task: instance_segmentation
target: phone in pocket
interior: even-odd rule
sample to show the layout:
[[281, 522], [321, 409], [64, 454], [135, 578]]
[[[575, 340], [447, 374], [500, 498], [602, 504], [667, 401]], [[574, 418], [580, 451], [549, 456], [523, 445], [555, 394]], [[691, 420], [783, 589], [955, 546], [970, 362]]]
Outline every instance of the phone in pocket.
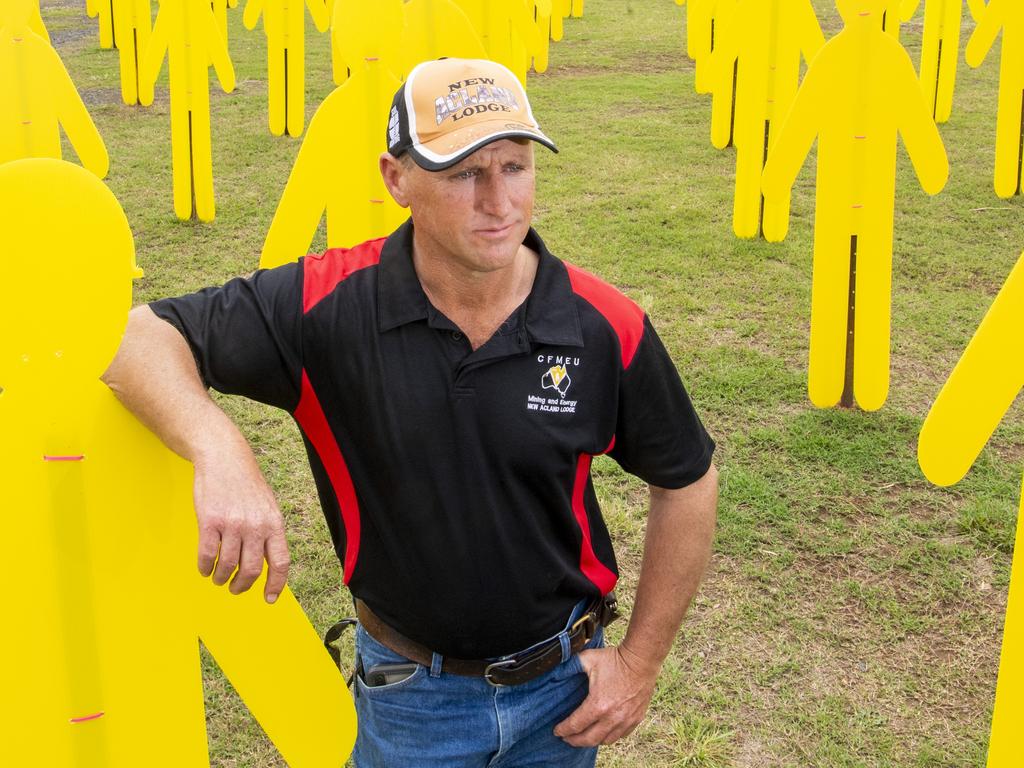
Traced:
[[373, 665], [364, 673], [363, 680], [368, 687], [379, 687], [399, 682], [408, 678], [416, 671], [418, 665], [411, 662], [404, 663], [390, 663]]

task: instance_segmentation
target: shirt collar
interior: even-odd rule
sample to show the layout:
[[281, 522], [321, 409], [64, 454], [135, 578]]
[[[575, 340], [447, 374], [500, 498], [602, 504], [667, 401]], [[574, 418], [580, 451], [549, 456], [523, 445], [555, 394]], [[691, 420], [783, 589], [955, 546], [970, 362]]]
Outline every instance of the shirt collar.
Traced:
[[[574, 296], [566, 268], [560, 260], [551, 254], [532, 226], [524, 239], [524, 244], [540, 255], [533, 287], [526, 302], [525, 330], [531, 341], [544, 344], [583, 346], [582, 334]], [[378, 325], [382, 333], [411, 322], [428, 319], [429, 303], [416, 274], [412, 259], [413, 237], [413, 225], [411, 217], [386, 240], [382, 249], [379, 265], [378, 302]]]

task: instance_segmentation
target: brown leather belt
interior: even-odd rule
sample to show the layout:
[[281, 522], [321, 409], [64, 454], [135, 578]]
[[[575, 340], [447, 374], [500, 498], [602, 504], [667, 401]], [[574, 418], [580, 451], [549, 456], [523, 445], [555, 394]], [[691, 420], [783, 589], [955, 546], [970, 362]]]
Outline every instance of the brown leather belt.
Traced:
[[[466, 660], [444, 656], [441, 672], [470, 677], [482, 677], [490, 684], [497, 687], [518, 685], [529, 681], [555, 668], [562, 660], [561, 641], [556, 637], [522, 656], [513, 655], [499, 660]], [[433, 651], [406, 637], [382, 621], [365, 603], [357, 599], [355, 604], [358, 620], [373, 638], [397, 654], [428, 668], [432, 665]], [[568, 630], [570, 654], [578, 653], [593, 638], [598, 626], [607, 626], [617, 615], [614, 592], [605, 597], [595, 600]]]

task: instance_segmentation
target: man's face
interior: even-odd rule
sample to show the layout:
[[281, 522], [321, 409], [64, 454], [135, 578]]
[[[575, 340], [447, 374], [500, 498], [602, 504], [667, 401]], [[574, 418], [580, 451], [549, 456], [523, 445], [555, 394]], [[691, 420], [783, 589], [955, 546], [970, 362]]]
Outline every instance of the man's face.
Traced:
[[502, 139], [485, 146], [451, 168], [437, 172], [426, 171], [410, 162], [401, 164], [396, 197], [399, 203], [410, 207], [414, 222], [417, 242], [434, 254], [451, 260], [452, 264], [481, 274], [511, 266], [530, 225], [535, 191], [533, 141]]

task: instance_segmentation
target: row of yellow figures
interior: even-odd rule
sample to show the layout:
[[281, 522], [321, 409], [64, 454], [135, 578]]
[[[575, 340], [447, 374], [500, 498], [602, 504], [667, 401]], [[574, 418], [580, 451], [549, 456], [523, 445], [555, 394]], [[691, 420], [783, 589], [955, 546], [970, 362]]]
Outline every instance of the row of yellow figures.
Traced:
[[[338, 43], [346, 38], [344, 19], [362, 6], [375, 4], [364, 0], [247, 0], [242, 20], [247, 29], [253, 29], [262, 17], [267, 46], [269, 124], [272, 135], [302, 135], [305, 117], [304, 104], [305, 14], [307, 10], [318, 32], [331, 31], [335, 83], [340, 86], [346, 78], [345, 47]], [[535, 71], [542, 72], [546, 67], [547, 41], [562, 38], [562, 21], [567, 15], [582, 16], [584, 0], [453, 0], [466, 15], [491, 58], [512, 68], [524, 83], [531, 59], [543, 59]], [[119, 47], [121, 55], [122, 96], [126, 104], [139, 103], [138, 76], [133, 67], [142, 60], [150, 32], [151, 0], [87, 0], [88, 14], [99, 18], [100, 44], [103, 48]], [[436, 15], [429, 4], [417, 7], [410, 16], [425, 28], [441, 30], [448, 22], [451, 14], [441, 7]], [[227, 10], [238, 6], [238, 0], [210, 0], [211, 8], [226, 46], [228, 38]], [[418, 60], [414, 48], [395, 48], [405, 58], [392, 69], [407, 72]], [[396, 39], [402, 35], [402, 27], [413, 22], [400, 15], [387, 19], [388, 30]], [[189, 15], [198, 20], [203, 15], [196, 6]], [[202, 32], [196, 38], [202, 43]]]
[[[801, 55], [809, 68], [824, 42], [811, 0], [690, 0], [687, 16], [687, 52], [696, 62], [695, 87], [698, 92], [713, 94], [711, 138], [717, 149], [733, 144], [737, 149], [736, 190], [734, 201], [734, 230], [738, 237], [755, 237], [761, 230], [769, 241], [784, 237], [788, 212], [788, 198], [773, 210], [766, 202], [762, 212], [760, 175], [766, 159], [797, 96]], [[995, 186], [997, 195], [1005, 199], [1021, 192], [1021, 124], [1024, 87], [1024, 4], [1003, 0], [986, 4], [981, 0], [968, 0], [967, 5], [978, 23], [965, 52], [969, 65], [979, 67], [1002, 29], [1004, 33], [996, 139]], [[938, 123], [948, 121], [952, 107], [963, 0], [926, 0], [920, 77], [928, 114]], [[858, 18], [869, 18], [898, 40], [900, 14], [908, 21], [918, 9], [921, 0], [885, 0], [856, 6]], [[869, 51], [847, 48], [849, 67], [863, 68]], [[895, 48], [893, 54], [900, 62], [894, 78], [906, 79], [908, 70]], [[863, 108], [871, 110], [880, 97], [870, 92], [865, 95]]]
[[[884, 22], [895, 15], [893, 0], [837, 0], [845, 28], [826, 44], [810, 0], [690, 0], [689, 44], [697, 59], [696, 88], [713, 94], [711, 137], [716, 148], [733, 144], [737, 150], [733, 224], [737, 237], [755, 237], [761, 231], [769, 242], [781, 241], [788, 230], [791, 187], [814, 141], [818, 139], [811, 323], [808, 387], [811, 400], [820, 407], [856, 403], [866, 410], [878, 409], [886, 400], [889, 388], [890, 306], [897, 136], [901, 136], [923, 188], [931, 195], [941, 191], [949, 174], [948, 159], [933, 115], [944, 103], [936, 95], [931, 104], [893, 27]], [[1004, 33], [997, 150], [997, 190], [1009, 196], [1020, 188], [1021, 109], [1024, 87], [1024, 3], [993, 0], [987, 6], [973, 5], [980, 19], [967, 48], [968, 63], [978, 66], [1002, 27]], [[930, 0], [926, 12], [937, 8], [959, 24], [960, 0], [940, 6], [939, 0]], [[801, 57], [809, 66], [798, 88]], [[916, 11], [916, 2], [900, 7]]]
[[[385, 74], [373, 79], [374, 87], [393, 84], [421, 60], [443, 56], [467, 56], [506, 59], [523, 81], [531, 63], [540, 71], [546, 70], [549, 33], [557, 40], [562, 36], [562, 18], [583, 13], [581, 0], [502, 0], [500, 5], [490, 0], [334, 1], [332, 9], [318, 0], [288, 5], [276, 0], [248, 0], [242, 21], [252, 28], [262, 15], [268, 40], [270, 122], [272, 133], [299, 135], [305, 126], [303, 30], [303, 7], [308, 7], [318, 28], [325, 29], [329, 10], [334, 21], [333, 53], [336, 79], [344, 83], [354, 70], [358, 81], [364, 69], [380, 68]], [[156, 21], [150, 30], [150, 0], [89, 0], [89, 11], [101, 15], [101, 40], [120, 41], [122, 97], [126, 103], [152, 104], [156, 80], [166, 56], [169, 70], [174, 208], [179, 218], [209, 221], [215, 217], [209, 99], [208, 71], [211, 64], [226, 93], [234, 89], [235, 77], [227, 46], [226, 11], [233, 0], [162, 0]], [[0, 10], [0, 104], [16, 105], [0, 123], [0, 161], [32, 156], [61, 157], [59, 127], [64, 130], [84, 165], [102, 178], [110, 165], [104, 144], [56, 52], [48, 44], [36, 0], [7, 0]], [[353, 139], [360, 147], [357, 164], [383, 150], [383, 132]], [[352, 150], [335, 141], [330, 162], [349, 162]], [[346, 128], [378, 122], [376, 114], [364, 122], [350, 116]], [[371, 103], [363, 98], [356, 116]], [[395, 218], [373, 216], [378, 224]], [[374, 227], [373, 236], [387, 233]]]
[[[7, 563], [18, 582], [5, 596], [6, 626], [0, 637], [0, 766], [208, 767], [209, 762], [198, 639], [205, 645], [289, 765], [324, 768], [343, 765], [355, 741], [355, 708], [343, 679], [291, 592], [286, 589], [272, 606], [264, 602], [262, 582], [240, 597], [200, 576], [195, 565], [198, 535], [192, 502], [192, 467], [169, 451], [119, 404], [99, 378], [117, 349], [126, 324], [136, 269], [132, 233], [120, 205], [103, 183], [86, 170], [58, 159], [27, 159], [0, 165], [0, 256], [5, 277], [0, 286], [0, 435], [0, 504], [10, 543]], [[37, 251], [45, 240], [47, 259], [26, 259], [18, 255]]]

